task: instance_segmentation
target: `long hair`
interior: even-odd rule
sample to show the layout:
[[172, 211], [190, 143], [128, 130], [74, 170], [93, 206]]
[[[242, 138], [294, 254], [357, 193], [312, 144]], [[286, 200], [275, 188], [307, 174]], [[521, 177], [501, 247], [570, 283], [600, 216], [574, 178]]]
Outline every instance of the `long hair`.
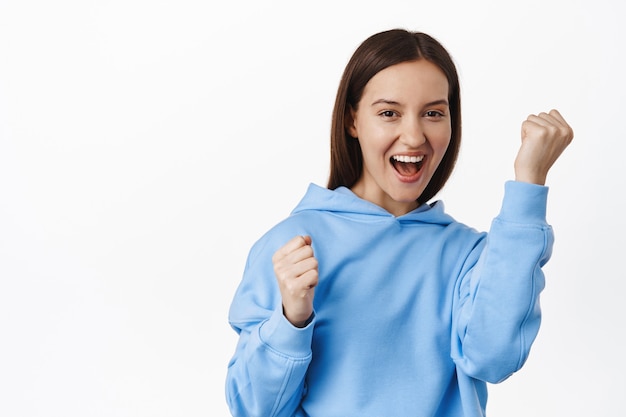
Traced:
[[461, 138], [461, 120], [460, 89], [457, 71], [451, 56], [439, 42], [429, 35], [419, 32], [412, 32], [402, 29], [393, 29], [372, 35], [357, 48], [346, 66], [338, 88], [332, 117], [330, 171], [327, 187], [332, 190], [342, 186], [350, 188], [355, 184], [362, 174], [363, 166], [363, 158], [359, 142], [348, 133], [346, 121], [351, 108], [356, 110], [366, 85], [372, 77], [385, 68], [404, 62], [424, 59], [438, 66], [446, 76], [449, 87], [448, 97], [451, 121], [451, 135], [450, 142], [442, 160], [424, 191], [417, 199], [419, 204], [425, 203], [438, 193], [450, 177], [458, 156]]

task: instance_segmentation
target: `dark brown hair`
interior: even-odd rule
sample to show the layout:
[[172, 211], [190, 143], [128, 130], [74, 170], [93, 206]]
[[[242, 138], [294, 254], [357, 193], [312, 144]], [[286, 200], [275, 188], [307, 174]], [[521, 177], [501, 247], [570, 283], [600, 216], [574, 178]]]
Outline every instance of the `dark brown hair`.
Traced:
[[344, 70], [338, 90], [332, 117], [330, 172], [327, 188], [335, 189], [341, 186], [352, 187], [361, 176], [363, 168], [363, 159], [359, 141], [349, 135], [347, 128], [347, 122], [351, 108], [356, 110], [364, 89], [369, 80], [380, 71], [390, 66], [404, 62], [425, 59], [439, 67], [447, 77], [449, 88], [448, 97], [451, 121], [451, 136], [449, 145], [441, 162], [423, 193], [416, 200], [421, 204], [426, 202], [439, 192], [449, 178], [455, 165], [459, 151], [461, 138], [461, 116], [459, 80], [455, 65], [446, 49], [435, 39], [429, 35], [419, 32], [412, 32], [402, 29], [393, 29], [372, 35], [357, 48]]

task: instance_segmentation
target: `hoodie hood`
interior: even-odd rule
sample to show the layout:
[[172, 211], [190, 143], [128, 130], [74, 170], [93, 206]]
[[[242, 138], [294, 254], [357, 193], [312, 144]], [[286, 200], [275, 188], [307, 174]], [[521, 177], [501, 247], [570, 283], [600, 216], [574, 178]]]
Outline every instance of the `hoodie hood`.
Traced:
[[414, 210], [404, 215], [396, 217], [381, 207], [359, 197], [346, 187], [339, 187], [333, 191], [315, 184], [310, 184], [305, 195], [292, 212], [292, 214], [311, 210], [331, 212], [341, 216], [363, 220], [368, 219], [373, 220], [377, 217], [381, 220], [394, 218], [401, 223], [409, 223], [414, 222], [447, 225], [455, 221], [446, 211], [442, 201], [436, 201], [430, 204], [423, 204]]

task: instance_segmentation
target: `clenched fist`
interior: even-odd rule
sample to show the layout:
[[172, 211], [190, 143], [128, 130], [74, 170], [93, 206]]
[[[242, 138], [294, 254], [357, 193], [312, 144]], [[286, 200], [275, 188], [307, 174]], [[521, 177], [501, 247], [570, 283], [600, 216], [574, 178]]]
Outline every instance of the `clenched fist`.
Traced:
[[521, 134], [522, 143], [519, 150], [514, 164], [516, 180], [526, 182], [544, 185], [549, 170], [564, 150], [571, 142], [573, 138], [573, 130], [557, 110], [552, 110], [548, 113], [543, 112], [536, 115], [531, 115], [522, 123]]
[[296, 327], [304, 327], [313, 312], [314, 289], [318, 282], [318, 263], [312, 250], [310, 236], [296, 236], [275, 252], [272, 260], [282, 299], [284, 316]]

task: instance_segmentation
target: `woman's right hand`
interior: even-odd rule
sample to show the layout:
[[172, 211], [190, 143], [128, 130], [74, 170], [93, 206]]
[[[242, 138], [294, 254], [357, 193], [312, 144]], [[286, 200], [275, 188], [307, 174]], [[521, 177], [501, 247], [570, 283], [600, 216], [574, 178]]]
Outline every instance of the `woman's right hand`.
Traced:
[[296, 236], [276, 251], [272, 258], [275, 273], [282, 298], [284, 316], [296, 327], [304, 327], [313, 312], [314, 289], [318, 282], [318, 263], [314, 255], [311, 243], [311, 236]]

